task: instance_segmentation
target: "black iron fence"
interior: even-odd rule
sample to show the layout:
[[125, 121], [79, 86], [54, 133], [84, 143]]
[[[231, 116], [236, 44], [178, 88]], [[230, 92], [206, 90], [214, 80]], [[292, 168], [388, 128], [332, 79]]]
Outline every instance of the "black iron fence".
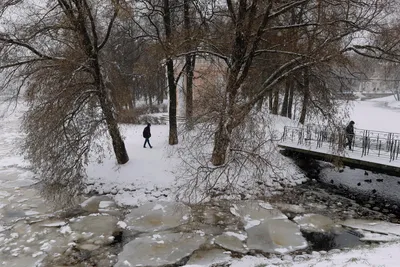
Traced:
[[[354, 128], [354, 135], [348, 135], [345, 131], [345, 127], [325, 127], [313, 125], [309, 125], [304, 127], [297, 127], [285, 126], [282, 141], [287, 143], [288, 142], [300, 146], [307, 146], [311, 149], [314, 145], [316, 149], [324, 147], [328, 147], [333, 152], [342, 152], [347, 149], [353, 152], [359, 152], [363, 156], [374, 156], [386, 158], [389, 158], [389, 161], [397, 160], [400, 152], [400, 133], [394, 133]], [[351, 140], [351, 144], [349, 144], [349, 140]]]

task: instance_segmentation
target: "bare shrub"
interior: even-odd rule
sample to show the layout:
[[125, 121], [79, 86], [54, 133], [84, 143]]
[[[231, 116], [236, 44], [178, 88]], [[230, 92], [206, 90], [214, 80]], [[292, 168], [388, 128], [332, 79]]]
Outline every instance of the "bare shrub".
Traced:
[[[104, 118], [100, 110], [96, 91], [91, 89], [83, 81], [90, 79], [83, 73], [74, 73], [73, 70], [76, 66], [64, 63], [59, 65], [52, 65], [52, 72], [50, 76], [47, 68], [43, 66], [36, 66], [35, 71], [30, 73], [31, 81], [27, 89], [26, 98], [29, 104], [29, 108], [23, 119], [23, 127], [26, 133], [26, 137], [23, 146], [27, 158], [41, 181], [44, 196], [51, 199], [54, 203], [65, 205], [72, 204], [73, 199], [81, 190], [85, 181], [85, 166], [88, 162], [89, 152], [94, 150], [96, 155], [101, 155], [102, 147], [95, 144], [96, 138], [106, 130], [104, 126]], [[73, 76], [66, 75], [73, 72]]]
[[215, 166], [210, 162], [210, 158], [215, 130], [215, 123], [212, 123], [211, 115], [207, 121], [196, 124], [193, 130], [182, 133], [182, 143], [178, 151], [179, 155], [183, 162], [179, 170], [178, 185], [179, 183], [178, 197], [187, 202], [199, 202], [209, 200], [213, 198], [240, 198], [247, 197], [256, 198], [271, 194], [276, 189], [293, 183], [291, 173], [286, 171], [280, 160], [284, 159], [276, 151], [274, 143], [281, 135], [273, 130], [272, 118], [263, 114], [254, 111], [243, 123], [233, 131], [226, 163], [220, 166]]

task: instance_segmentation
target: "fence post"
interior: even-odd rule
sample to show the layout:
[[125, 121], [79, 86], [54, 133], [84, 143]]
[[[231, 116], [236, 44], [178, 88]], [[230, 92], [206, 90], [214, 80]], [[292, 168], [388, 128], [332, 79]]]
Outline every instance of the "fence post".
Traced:
[[363, 158], [365, 151], [365, 130], [363, 131], [362, 142], [362, 148], [361, 155]]
[[389, 153], [390, 161], [389, 162], [393, 161], [392, 160], [393, 148], [393, 142], [390, 143]]
[[379, 141], [379, 147], [378, 154], [378, 158], [380, 156], [381, 146], [381, 144], [382, 146], [381, 141]]
[[386, 145], [386, 151], [390, 152], [391, 144], [391, 133], [388, 133], [388, 135]]
[[391, 155], [390, 153], [391, 157], [391, 160], [394, 160], [395, 159], [397, 144], [398, 140], [394, 140], [394, 142], [392, 144]]
[[287, 126], [284, 126], [284, 130], [282, 139], [284, 140], [282, 141], [286, 141], [287, 130]]
[[302, 142], [304, 133], [304, 129], [302, 128], [299, 133], [298, 141], [298, 145], [299, 143], [301, 146]]
[[291, 142], [295, 141], [293, 140], [294, 138], [293, 128], [291, 131]]

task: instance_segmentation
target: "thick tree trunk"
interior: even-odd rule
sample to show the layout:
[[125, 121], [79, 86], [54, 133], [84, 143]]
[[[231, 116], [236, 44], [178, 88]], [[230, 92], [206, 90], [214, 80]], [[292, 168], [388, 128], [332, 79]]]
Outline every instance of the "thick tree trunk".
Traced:
[[[252, 20], [251, 13], [247, 13], [251, 17], [246, 17], [248, 7], [245, 1], [241, 1], [238, 5], [238, 16], [235, 25], [235, 36], [231, 52], [230, 61], [231, 63], [228, 70], [227, 81], [225, 89], [222, 107], [220, 111], [219, 123], [214, 136], [214, 147], [211, 161], [215, 167], [225, 164], [230, 151], [229, 150], [233, 129], [242, 123], [244, 119], [242, 112], [244, 110], [238, 110], [239, 106], [238, 99], [239, 90], [245, 81], [248, 75], [254, 54], [261, 39], [260, 31], [257, 32], [256, 37], [250, 44], [249, 42], [251, 38], [252, 23], [248, 23], [248, 20]], [[268, 11], [264, 16], [260, 28], [261, 29], [268, 23]], [[253, 104], [251, 108], [255, 106]]]
[[107, 91], [104, 84], [97, 55], [92, 55], [92, 64], [94, 71], [94, 79], [98, 92], [100, 106], [104, 115], [108, 130], [109, 133], [112, 140], [112, 144], [113, 148], [118, 164], [123, 164], [128, 163], [129, 159], [123, 139], [122, 139], [116, 119], [112, 109], [113, 105], [111, 100], [109, 99]]
[[303, 101], [301, 113], [300, 117], [299, 122], [303, 124], [305, 123], [306, 115], [307, 113], [310, 96], [309, 89], [309, 73], [307, 67], [304, 71], [304, 86], [303, 91], [304, 89], [303, 97]]
[[101, 71], [99, 60], [99, 52], [97, 49], [97, 42], [92, 44], [84, 26], [80, 24], [80, 31], [84, 43], [85, 51], [90, 61], [91, 66], [93, 70], [93, 75], [94, 83], [98, 92], [98, 96], [101, 109], [104, 115], [108, 130], [109, 133], [112, 140], [112, 144], [113, 148], [118, 164], [124, 164], [129, 161], [129, 157], [123, 140], [121, 136], [115, 116], [112, 109], [113, 105], [111, 101], [108, 96], [109, 95], [106, 89]]
[[238, 87], [236, 83], [236, 79], [239, 68], [234, 67], [232, 71], [231, 69], [228, 76], [228, 81], [226, 87], [225, 97], [223, 101], [221, 111], [220, 109], [220, 114], [218, 126], [215, 133], [214, 140], [214, 145], [211, 162], [214, 166], [218, 166], [223, 165], [226, 161], [227, 156], [229, 152], [229, 148], [231, 140], [232, 130], [238, 125], [234, 125], [233, 117], [235, 114], [235, 103], [238, 91]]
[[220, 110], [220, 114], [218, 126], [215, 133], [214, 140], [214, 145], [211, 162], [215, 166], [219, 166], [224, 164], [226, 160], [229, 150], [231, 140], [231, 136], [233, 129], [233, 122], [232, 117], [235, 113], [235, 109], [234, 107], [238, 90], [238, 86], [236, 84], [236, 77], [239, 70], [238, 68], [233, 68], [229, 73], [228, 77], [228, 81], [226, 87], [225, 97], [222, 104], [222, 108]]
[[176, 118], [177, 110], [176, 88], [176, 87], [174, 75], [173, 63], [172, 59], [167, 59], [167, 76], [168, 80], [169, 96], [169, 144], [172, 145], [178, 144], [177, 122], [177, 116]]
[[307, 111], [308, 104], [309, 100], [309, 93], [306, 91], [305, 90], [303, 97], [303, 101], [302, 108], [299, 121], [302, 124], [306, 123], [305, 122]]
[[109, 134], [112, 140], [112, 144], [113, 148], [118, 164], [124, 164], [129, 161], [129, 157], [127, 153], [125, 145], [120, 133], [117, 122], [112, 111], [110, 102], [104, 94], [100, 94], [99, 100], [101, 108], [105, 117], [106, 122]]
[[195, 60], [195, 56], [187, 55], [186, 58], [186, 109], [186, 118], [190, 126], [192, 124], [193, 110], [193, 80], [194, 74]]
[[232, 131], [230, 128], [222, 118], [219, 124], [218, 128], [215, 134], [214, 141], [214, 147], [212, 155], [212, 163], [214, 166], [218, 166], [223, 165], [226, 161], [226, 159], [230, 143], [230, 142]]
[[[167, 78], [169, 93], [169, 144], [172, 145], [178, 144], [177, 121], [176, 115], [177, 111], [177, 105], [176, 86], [174, 74], [174, 68], [173, 61], [169, 56], [166, 61], [167, 73]], [[169, 4], [169, 0], [164, 0], [164, 14], [163, 19], [165, 30], [166, 38], [166, 42], [168, 46], [171, 42], [172, 37], [171, 18], [170, 8]]]
[[[186, 91], [186, 119], [189, 126], [191, 127], [192, 123], [193, 111], [193, 80], [195, 63], [195, 59], [196, 59], [195, 55], [187, 54], [185, 57], [185, 61]], [[190, 7], [190, 0], [184, 0], [184, 23], [185, 33], [186, 49], [188, 53], [191, 50], [192, 46], [190, 38], [191, 36], [191, 30]]]

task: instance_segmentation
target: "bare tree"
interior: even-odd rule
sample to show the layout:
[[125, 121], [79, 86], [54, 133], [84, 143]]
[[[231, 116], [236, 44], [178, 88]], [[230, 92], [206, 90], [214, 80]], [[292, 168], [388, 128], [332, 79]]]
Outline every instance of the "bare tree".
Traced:
[[[122, 1], [116, 0], [99, 3], [87, 0], [59, 0], [46, 2], [41, 6], [28, 7], [22, 6], [30, 15], [23, 24], [14, 23], [0, 33], [1, 57], [0, 71], [7, 77], [2, 84], [2, 89], [13, 83], [18, 85], [15, 96], [23, 89], [30, 107], [24, 119], [24, 127], [27, 133], [24, 147], [35, 171], [51, 192], [64, 193], [78, 193], [85, 175], [84, 167], [87, 162], [90, 151], [103, 146], [95, 142], [97, 135], [108, 132], [118, 164], [125, 164], [129, 159], [114, 114], [110, 88], [106, 84], [105, 62], [102, 52], [109, 39], [114, 23], [118, 16]], [[64, 200], [70, 200], [67, 196]]]
[[[230, 149], [230, 141], [233, 130], [240, 125], [244, 117], [248, 115], [256, 103], [266, 96], [272, 90], [276, 90], [276, 85], [288, 75], [293, 72], [310, 67], [321, 62], [328, 62], [349, 51], [354, 46], [350, 41], [354, 34], [360, 31], [374, 30], [383, 11], [385, 2], [378, 0], [372, 4], [368, 1], [345, 1], [337, 0], [333, 2], [311, 1], [286, 1], [278, 3], [271, 1], [262, 2], [241, 0], [237, 3], [227, 1], [228, 16], [234, 26], [234, 33], [231, 37], [231, 49], [225, 57], [228, 63], [227, 82], [225, 89], [225, 94], [215, 135], [212, 161], [215, 166], [219, 166], [225, 163]], [[279, 54], [287, 56], [279, 64], [274, 72], [270, 73], [252, 96], [244, 101], [242, 97], [242, 89], [248, 78], [249, 73], [253, 67], [253, 62], [263, 53], [273, 55]], [[267, 38], [269, 32], [288, 30], [296, 27], [301, 33], [295, 41], [299, 43], [295, 50], [283, 47]], [[288, 13], [297, 8], [305, 8], [307, 16], [300, 24], [284, 19]], [[269, 40], [268, 48], [262, 49], [261, 43], [265, 40]]]
[[175, 74], [174, 56], [176, 52], [175, 49], [175, 39], [177, 35], [176, 30], [176, 23], [173, 16], [175, 11], [178, 7], [175, 3], [169, 0], [144, 0], [137, 5], [139, 6], [132, 9], [131, 18], [134, 24], [141, 30], [138, 36], [132, 36], [132, 38], [143, 38], [152, 44], [157, 43], [161, 49], [159, 50], [164, 56], [163, 61], [166, 68], [166, 75], [169, 97], [169, 144], [173, 145], [178, 143], [177, 118], [176, 119], [177, 93], [177, 85], [178, 79], [176, 79]]
[[[246, 117], [241, 125], [235, 129], [232, 136], [231, 153], [227, 163], [219, 166], [214, 166], [209, 160], [209, 153], [203, 149], [212, 145], [214, 128], [211, 123], [196, 123], [192, 131], [181, 133], [185, 141], [176, 151], [182, 160], [179, 171], [177, 196], [184, 201], [195, 203], [217, 199], [222, 199], [226, 197], [240, 199], [257, 196], [265, 196], [278, 187], [288, 186], [295, 181], [296, 169], [286, 171], [284, 158], [278, 154], [273, 143], [278, 135], [267, 125], [272, 125], [271, 118], [259, 112], [252, 112], [251, 116]], [[217, 103], [222, 96], [215, 96], [207, 99], [213, 103]]]
[[[288, 82], [287, 99], [287, 115], [293, 118], [292, 107], [295, 102], [303, 111], [299, 117], [303, 123], [315, 113], [321, 114], [336, 127], [343, 118], [329, 117], [330, 113], [338, 115], [335, 95], [339, 90], [338, 83], [342, 82], [339, 71], [333, 70], [348, 65], [347, 57], [358, 47], [353, 38], [366, 31], [377, 32], [381, 30], [379, 22], [384, 15], [386, 1], [279, 1], [227, 1], [227, 6], [221, 6], [210, 23], [210, 31], [202, 41], [202, 45], [198, 52], [222, 59], [226, 64], [225, 79], [222, 85], [214, 89], [202, 103], [204, 108], [208, 111], [195, 130], [201, 133], [195, 134], [195, 141], [181, 154], [186, 166], [184, 171], [186, 195], [191, 195], [197, 187], [205, 186], [205, 192], [211, 188], [234, 188], [235, 179], [252, 171], [254, 166], [265, 173], [274, 168], [270, 157], [276, 157], [271, 151], [264, 153], [258, 147], [263, 148], [267, 145], [266, 141], [275, 139], [254, 133], [248, 123], [256, 115], [253, 108], [269, 97], [269, 108], [277, 113], [281, 95], [279, 91]], [[258, 179], [261, 175], [254, 174], [249, 177], [249, 182]], [[198, 156], [197, 149], [207, 151]], [[210, 156], [210, 145], [212, 149], [211, 162], [206, 157]], [[210, 131], [214, 132], [214, 137], [210, 138]], [[195, 147], [195, 143], [201, 143], [200, 147]], [[249, 136], [258, 137], [253, 139]]]
[[202, 24], [206, 19], [201, 9], [209, 4], [202, 1], [185, 0], [181, 1], [175, 0], [141, 0], [138, 6], [132, 14], [132, 19], [137, 26], [141, 31], [135, 38], [142, 38], [152, 45], [155, 43], [159, 46], [159, 53], [162, 53], [166, 71], [166, 76], [169, 98], [169, 144], [173, 145], [178, 143], [177, 120], [177, 91], [179, 82], [183, 77], [186, 97], [178, 104], [184, 107], [186, 101], [186, 115], [189, 121], [193, 114], [193, 82], [198, 44], [202, 42], [202, 34], [201, 27], [206, 27]]

